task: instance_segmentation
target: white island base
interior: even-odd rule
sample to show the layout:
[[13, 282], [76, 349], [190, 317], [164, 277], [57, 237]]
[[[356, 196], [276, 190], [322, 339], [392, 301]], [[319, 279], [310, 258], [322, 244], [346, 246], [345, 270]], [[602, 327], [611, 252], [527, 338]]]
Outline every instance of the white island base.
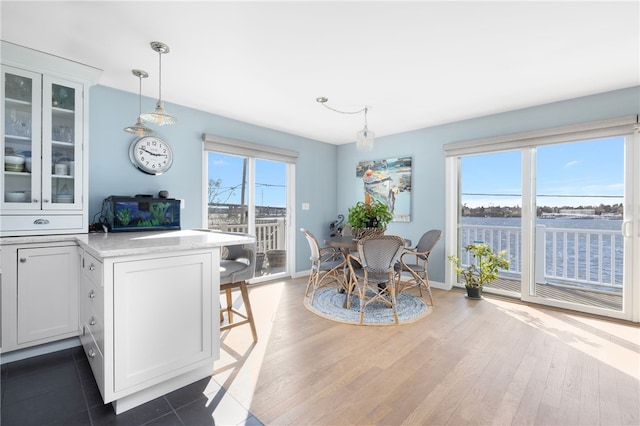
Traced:
[[188, 372], [181, 375], [135, 393], [121, 398], [112, 402], [112, 405], [116, 414], [119, 414], [174, 391], [204, 378], [209, 377], [213, 374], [213, 365], [211, 364]]
[[219, 358], [219, 326], [213, 322], [218, 318], [220, 246], [253, 242], [253, 238], [240, 235], [194, 231], [174, 231], [150, 233], [90, 235], [87, 241], [79, 241], [82, 249], [80, 291], [80, 337], [105, 404], [111, 402], [117, 414], [213, 374], [213, 362]]

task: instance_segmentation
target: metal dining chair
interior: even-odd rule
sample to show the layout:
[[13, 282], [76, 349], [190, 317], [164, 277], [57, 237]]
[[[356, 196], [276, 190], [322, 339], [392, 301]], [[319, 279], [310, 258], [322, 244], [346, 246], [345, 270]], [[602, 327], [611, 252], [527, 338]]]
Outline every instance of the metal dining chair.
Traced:
[[[432, 229], [423, 234], [416, 247], [404, 250], [400, 257], [400, 260], [396, 267], [400, 274], [398, 289], [400, 293], [410, 288], [418, 287], [420, 297], [423, 297], [423, 288], [425, 289], [430, 301], [430, 306], [434, 305], [432, 293], [429, 282], [427, 269], [428, 263], [428, 258], [431, 252], [440, 239], [442, 234], [442, 230]], [[403, 271], [407, 272], [412, 276], [407, 280], [402, 282], [401, 277]]]
[[328, 247], [321, 247], [316, 238], [312, 233], [302, 227], [301, 230], [307, 239], [311, 252], [311, 270], [305, 292], [305, 297], [309, 296], [311, 290], [310, 304], [313, 305], [316, 292], [319, 288], [334, 285], [338, 291], [342, 291], [346, 290], [347, 284], [345, 277], [346, 259], [339, 249]]
[[366, 305], [378, 301], [386, 304], [393, 309], [395, 324], [399, 323], [396, 298], [396, 276], [397, 272], [394, 266], [398, 261], [405, 245], [405, 239], [401, 237], [392, 235], [377, 235], [360, 239], [357, 243], [357, 256], [349, 254], [347, 263], [351, 274], [351, 283], [348, 287], [347, 296], [347, 307], [349, 307], [352, 289], [356, 288], [360, 303], [360, 323], [363, 323]]

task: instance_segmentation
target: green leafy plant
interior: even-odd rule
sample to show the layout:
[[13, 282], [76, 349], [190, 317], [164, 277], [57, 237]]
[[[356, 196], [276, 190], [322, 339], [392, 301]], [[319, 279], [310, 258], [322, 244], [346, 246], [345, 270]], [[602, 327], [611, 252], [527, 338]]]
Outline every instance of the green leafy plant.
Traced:
[[378, 201], [372, 201], [369, 205], [361, 201], [348, 209], [348, 222], [352, 228], [386, 228], [387, 224], [392, 220], [393, 216], [386, 204]]
[[494, 281], [498, 278], [499, 270], [502, 269], [509, 270], [510, 261], [506, 257], [506, 251], [502, 251], [495, 253], [487, 244], [481, 243], [474, 243], [466, 246], [465, 249], [478, 262], [473, 262], [463, 268], [460, 257], [452, 255], [447, 258], [456, 265], [456, 273], [465, 279], [465, 286], [469, 288], [478, 288], [482, 289], [484, 285]]
[[159, 202], [150, 204], [149, 209], [153, 217], [153, 222], [156, 224], [160, 224], [167, 223], [166, 214], [167, 211], [170, 206], [169, 202], [165, 203]]
[[123, 209], [118, 211], [116, 216], [117, 216], [118, 221], [124, 226], [128, 225], [131, 219], [130, 216], [130, 211], [127, 209]]

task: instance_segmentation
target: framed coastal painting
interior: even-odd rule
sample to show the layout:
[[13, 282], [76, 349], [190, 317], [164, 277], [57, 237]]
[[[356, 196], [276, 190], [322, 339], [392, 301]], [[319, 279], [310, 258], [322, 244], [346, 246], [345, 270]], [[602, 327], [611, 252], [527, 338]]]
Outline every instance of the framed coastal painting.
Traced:
[[385, 203], [393, 213], [393, 221], [400, 222], [410, 222], [411, 218], [410, 214], [411, 210], [411, 183], [412, 161], [412, 157], [400, 157], [380, 160], [367, 161], [359, 162], [356, 167], [356, 177], [361, 185], [364, 193], [366, 203], [375, 200]]

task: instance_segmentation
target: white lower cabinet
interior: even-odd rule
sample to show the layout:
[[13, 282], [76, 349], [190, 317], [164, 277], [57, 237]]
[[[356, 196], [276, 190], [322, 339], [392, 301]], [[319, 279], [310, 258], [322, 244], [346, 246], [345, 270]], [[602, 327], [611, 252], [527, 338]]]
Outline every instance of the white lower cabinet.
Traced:
[[80, 294], [81, 326], [81, 340], [105, 402], [113, 402], [114, 409], [119, 413], [211, 374], [214, 360], [219, 356], [218, 327], [213, 327], [212, 314], [219, 307], [213, 305], [214, 294], [219, 294], [219, 277], [212, 272], [213, 265], [218, 265], [219, 248], [200, 251], [186, 251], [175, 254], [160, 254], [98, 259], [85, 252], [82, 259], [82, 282]]
[[74, 246], [67, 247], [29, 248], [18, 249], [18, 344], [25, 344], [53, 337], [65, 335], [74, 335], [77, 331], [78, 305], [78, 248]]
[[76, 336], [78, 335], [78, 273], [79, 252], [76, 243], [50, 243], [42, 244], [5, 245], [2, 250], [2, 349], [4, 353]]

